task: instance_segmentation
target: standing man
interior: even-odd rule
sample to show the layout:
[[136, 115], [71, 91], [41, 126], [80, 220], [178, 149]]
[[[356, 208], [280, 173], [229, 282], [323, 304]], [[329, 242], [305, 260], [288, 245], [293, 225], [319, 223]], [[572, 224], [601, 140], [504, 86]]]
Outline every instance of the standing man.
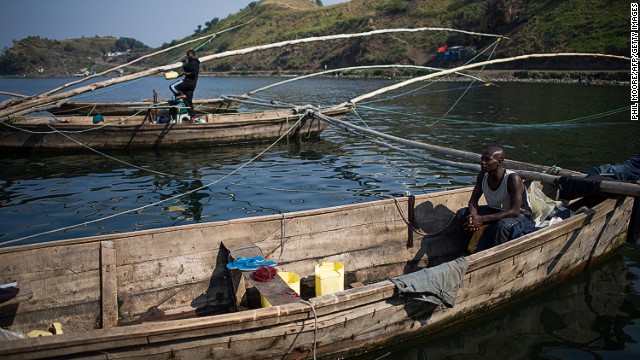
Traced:
[[[504, 168], [505, 152], [501, 147], [491, 146], [484, 151], [481, 157], [481, 170], [478, 174], [467, 208], [460, 209], [457, 213], [457, 217], [462, 223], [463, 229], [467, 231], [470, 240], [474, 232], [483, 231], [475, 251], [480, 251], [501, 244], [535, 229], [531, 216], [531, 209], [528, 203], [525, 186], [517, 173]], [[478, 202], [483, 194], [488, 205], [480, 206]], [[513, 231], [517, 227], [517, 232]]]
[[182, 72], [178, 76], [184, 76], [184, 78], [172, 83], [169, 87], [176, 99], [183, 99], [189, 108], [189, 116], [193, 122], [195, 115], [195, 110], [193, 104], [193, 96], [197, 83], [199, 72], [199, 66], [200, 62], [197, 58], [194, 50], [188, 50], [186, 56], [186, 58], [183, 63]]

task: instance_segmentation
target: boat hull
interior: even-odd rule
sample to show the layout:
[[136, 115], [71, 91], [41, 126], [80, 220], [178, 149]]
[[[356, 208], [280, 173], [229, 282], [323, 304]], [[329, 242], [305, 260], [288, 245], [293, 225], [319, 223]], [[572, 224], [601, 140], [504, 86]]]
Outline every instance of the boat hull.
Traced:
[[[100, 150], [119, 150], [193, 147], [275, 140], [283, 136], [292, 137], [317, 137], [328, 125], [324, 122], [291, 110], [273, 110], [253, 113], [211, 114], [201, 117], [206, 123], [180, 123], [152, 124], [147, 117], [142, 116], [121, 118], [117, 117], [104, 117], [104, 122], [93, 124], [93, 117], [58, 117], [54, 122], [49, 118], [26, 118], [7, 123], [0, 123], [0, 148], [10, 150], [43, 150], [66, 151], [90, 148]], [[346, 107], [326, 109], [323, 113], [330, 116], [341, 116], [351, 110]]]
[[[314, 349], [319, 357], [347, 356], [462, 323], [519, 299], [524, 295], [560, 282], [609, 256], [623, 245], [632, 207], [632, 198], [587, 199], [574, 205], [590, 209], [562, 222], [485, 251], [467, 256], [469, 265], [453, 308], [437, 308], [426, 303], [399, 298], [389, 277], [413, 271], [424, 265], [434, 265], [457, 257], [464, 246], [450, 226], [450, 219], [458, 208], [466, 205], [471, 189], [467, 188], [419, 196], [415, 200], [416, 223], [426, 236], [409, 231], [406, 221], [408, 199], [395, 199], [278, 215], [160, 229], [0, 249], [0, 282], [30, 282], [33, 296], [10, 312], [0, 306], [2, 327], [10, 317], [12, 330], [23, 331], [54, 321], [62, 321], [68, 330], [62, 335], [0, 343], [0, 354], [5, 358], [23, 358], [93, 356], [100, 358], [157, 358], [230, 359], [313, 358]], [[257, 246], [267, 258], [277, 259], [280, 253], [279, 270], [299, 273], [304, 287], [313, 283], [313, 266], [321, 261], [341, 261], [346, 267], [345, 283], [359, 285], [337, 293], [310, 298], [308, 303], [297, 302], [266, 308], [253, 308], [226, 314], [171, 320], [187, 308], [197, 313], [204, 303], [230, 307], [234, 300], [225, 266], [231, 251], [247, 248], [250, 243]], [[414, 237], [414, 247], [408, 247], [408, 236]], [[154, 320], [153, 313], [164, 316]]]
[[[133, 115], [140, 112], [141, 107], [151, 107], [155, 104], [150, 101], [141, 101], [139, 102], [123, 102], [119, 103], [109, 102], [69, 102], [61, 104], [58, 108], [48, 109], [49, 112], [58, 116], [75, 115], [100, 114], [104, 116], [110, 116], [115, 115], [119, 116], [126, 115]], [[241, 104], [237, 102], [231, 102], [220, 99], [194, 99], [193, 103], [197, 115], [233, 112], [240, 108]], [[156, 104], [161, 106], [161, 103]]]

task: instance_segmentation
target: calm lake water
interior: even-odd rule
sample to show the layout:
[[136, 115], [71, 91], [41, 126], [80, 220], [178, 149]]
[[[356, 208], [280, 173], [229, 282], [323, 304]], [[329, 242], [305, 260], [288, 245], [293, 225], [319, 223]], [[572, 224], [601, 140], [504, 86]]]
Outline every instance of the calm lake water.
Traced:
[[[411, 158], [330, 127], [319, 140], [238, 145], [193, 149], [109, 153], [110, 158], [89, 152], [53, 156], [46, 154], [0, 154], [0, 243], [26, 244], [61, 239], [277, 213], [353, 203], [443, 190], [472, 184], [475, 174]], [[419, 88], [408, 88], [361, 103], [350, 120], [379, 131], [414, 140], [476, 152], [494, 143], [505, 147], [508, 158], [578, 170], [606, 163], [620, 163], [640, 152], [640, 123], [629, 121], [629, 87], [607, 85], [581, 86], [573, 84], [502, 83], [490, 87], [464, 82], [440, 82]], [[467, 326], [433, 337], [416, 339], [362, 357], [374, 359], [627, 359], [640, 357], [640, 246], [631, 244], [611, 260], [562, 285]], [[328, 78], [302, 80], [258, 93], [260, 97], [298, 104], [330, 105], [340, 103], [398, 81]], [[161, 97], [169, 98], [168, 82], [157, 76], [79, 96], [75, 100], [130, 101], [149, 98], [155, 88]], [[283, 79], [279, 78], [244, 78], [202, 77], [195, 97], [241, 94]], [[0, 90], [28, 95], [43, 92], [72, 79], [0, 79]]]

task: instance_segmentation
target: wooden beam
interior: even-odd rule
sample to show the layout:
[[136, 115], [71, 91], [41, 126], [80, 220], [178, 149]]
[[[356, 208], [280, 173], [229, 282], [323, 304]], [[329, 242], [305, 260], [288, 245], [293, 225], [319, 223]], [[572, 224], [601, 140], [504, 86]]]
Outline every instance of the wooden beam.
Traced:
[[116, 256], [115, 244], [111, 241], [101, 241], [100, 252], [101, 293], [101, 308], [102, 328], [108, 328], [117, 326], [118, 320], [117, 285]]

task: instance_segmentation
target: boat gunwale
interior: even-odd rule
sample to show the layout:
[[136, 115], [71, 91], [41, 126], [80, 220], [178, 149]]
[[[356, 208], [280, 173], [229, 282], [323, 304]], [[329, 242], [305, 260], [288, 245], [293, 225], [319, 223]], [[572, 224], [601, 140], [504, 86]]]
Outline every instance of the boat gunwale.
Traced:
[[[295, 211], [282, 214], [259, 215], [252, 217], [246, 217], [190, 224], [168, 227], [164, 227], [140, 230], [129, 232], [116, 233], [83, 237], [65, 240], [58, 240], [40, 243], [4, 247], [0, 247], [0, 254], [25, 250], [23, 251], [52, 247], [65, 246], [115, 240], [124, 241], [128, 238], [150, 235], [178, 232], [188, 229], [209, 228], [207, 227], [223, 226], [233, 223], [243, 223], [266, 222], [277, 220], [281, 220], [284, 215], [288, 219], [308, 217], [323, 214], [336, 212], [378, 204], [382, 204], [402, 202], [408, 201], [406, 197], [400, 198], [383, 199], [357, 203], [346, 204], [320, 208]], [[452, 195], [460, 193], [471, 192], [472, 187], [467, 186], [458, 188], [434, 192], [416, 196], [419, 200]]]

